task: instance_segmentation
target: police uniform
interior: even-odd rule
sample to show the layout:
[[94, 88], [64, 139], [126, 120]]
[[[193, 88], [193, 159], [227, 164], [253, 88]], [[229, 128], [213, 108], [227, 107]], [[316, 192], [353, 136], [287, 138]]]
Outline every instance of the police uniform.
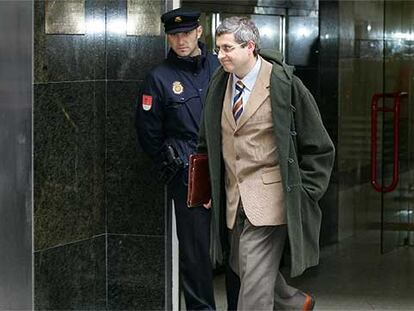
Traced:
[[[167, 175], [169, 197], [174, 200], [179, 244], [181, 281], [187, 308], [189, 310], [215, 310], [213, 287], [213, 278], [209, 252], [210, 242], [210, 225], [211, 211], [202, 207], [188, 208], [186, 204], [187, 193], [188, 163], [189, 155], [196, 152], [199, 128], [203, 109], [203, 98], [211, 76], [219, 65], [217, 57], [206, 52], [205, 46], [199, 42], [201, 55], [194, 57], [179, 57], [171, 48], [166, 59], [158, 66], [150, 72], [144, 82], [140, 100], [137, 111], [137, 120], [136, 124], [140, 144], [143, 149], [154, 161], [159, 170]], [[198, 26], [199, 12], [178, 9], [166, 13], [162, 17], [166, 33], [172, 33], [190, 31]], [[173, 170], [168, 170], [172, 156], [175, 161]]]

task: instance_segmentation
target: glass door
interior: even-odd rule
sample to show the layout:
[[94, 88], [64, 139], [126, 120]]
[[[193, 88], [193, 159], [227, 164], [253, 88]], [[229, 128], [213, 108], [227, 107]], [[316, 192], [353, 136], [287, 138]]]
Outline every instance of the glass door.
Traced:
[[[381, 193], [381, 249], [382, 253], [388, 252], [400, 246], [413, 245], [414, 171], [413, 130], [414, 120], [413, 115], [414, 93], [414, 1], [384, 1], [383, 65], [383, 92], [373, 96], [371, 104], [372, 144], [378, 148], [377, 153], [378, 158], [376, 168], [374, 159], [372, 174], [372, 183], [375, 189]], [[377, 137], [373, 131], [376, 130]]]

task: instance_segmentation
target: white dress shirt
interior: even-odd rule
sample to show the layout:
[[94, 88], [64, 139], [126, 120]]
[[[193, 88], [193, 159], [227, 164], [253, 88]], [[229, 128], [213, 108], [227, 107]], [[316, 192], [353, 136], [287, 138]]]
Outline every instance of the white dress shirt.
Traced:
[[[246, 76], [242, 79], [239, 79], [233, 72], [232, 77], [232, 99], [233, 99], [236, 93], [236, 85], [237, 81], [241, 80], [245, 87], [242, 95], [243, 99], [243, 107], [246, 107], [246, 105], [255, 83], [260, 70], [261, 64], [261, 58], [257, 57], [256, 63], [254, 66]], [[233, 105], [233, 101], [231, 101], [232, 106]]]

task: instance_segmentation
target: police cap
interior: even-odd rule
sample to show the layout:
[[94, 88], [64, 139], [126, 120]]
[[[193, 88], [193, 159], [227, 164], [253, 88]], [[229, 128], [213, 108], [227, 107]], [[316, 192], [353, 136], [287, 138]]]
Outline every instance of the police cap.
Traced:
[[161, 20], [164, 24], [165, 30], [166, 33], [171, 34], [181, 32], [187, 32], [192, 30], [199, 26], [199, 19], [201, 12], [196, 10], [190, 9], [179, 8], [165, 13], [161, 16]]

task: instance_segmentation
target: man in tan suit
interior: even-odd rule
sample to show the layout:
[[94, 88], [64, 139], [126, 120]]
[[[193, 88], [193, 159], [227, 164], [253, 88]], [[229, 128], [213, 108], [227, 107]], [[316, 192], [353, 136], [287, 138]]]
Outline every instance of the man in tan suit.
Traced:
[[[199, 152], [208, 152], [212, 185], [212, 205], [216, 227], [220, 222], [220, 202], [225, 201], [225, 216], [230, 238], [230, 265], [240, 278], [240, 287], [237, 310], [312, 310], [315, 302], [312, 296], [288, 285], [279, 271], [280, 261], [288, 234], [293, 255], [302, 255], [292, 260], [294, 277], [309, 266], [317, 264], [319, 253], [315, 248], [319, 239], [320, 213], [317, 201], [326, 189], [334, 158], [334, 147], [321, 122], [319, 112], [309, 92], [291, 72], [285, 64], [270, 62], [259, 55], [259, 32], [253, 22], [245, 18], [231, 17], [223, 21], [216, 31], [216, 51], [223, 70], [213, 77], [207, 94], [204, 119], [200, 134]], [[305, 132], [297, 134], [294, 124], [303, 119], [297, 128]], [[224, 180], [224, 192], [217, 180]], [[312, 180], [307, 187], [307, 173]], [[298, 155], [298, 150], [304, 150], [304, 155]], [[298, 120], [294, 120], [293, 109]], [[309, 138], [310, 132], [316, 135]], [[220, 110], [217, 101], [222, 104]], [[217, 158], [218, 153], [223, 159]]]

